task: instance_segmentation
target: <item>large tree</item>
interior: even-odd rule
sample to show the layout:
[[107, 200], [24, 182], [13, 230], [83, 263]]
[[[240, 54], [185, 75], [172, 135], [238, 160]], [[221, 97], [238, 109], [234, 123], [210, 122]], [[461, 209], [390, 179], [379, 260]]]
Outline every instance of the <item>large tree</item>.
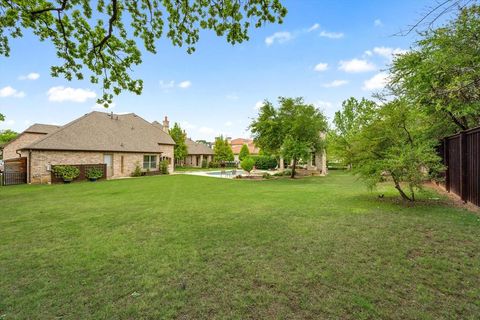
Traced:
[[186, 135], [178, 123], [175, 123], [173, 127], [169, 130], [169, 133], [172, 138], [175, 142], [174, 151], [174, 156], [175, 160], [179, 161], [183, 161], [188, 154], [188, 152], [186, 144]]
[[449, 120], [451, 124], [443, 125], [442, 133], [445, 134], [466, 129], [480, 125], [480, 32], [480, 6], [475, 5], [461, 10], [457, 18], [449, 22], [445, 26], [425, 32], [411, 51], [396, 58], [391, 69], [391, 78], [390, 87], [394, 94], [408, 100], [412, 104], [419, 105], [426, 113], [434, 115], [439, 123], [445, 123], [445, 119]]
[[354, 170], [372, 187], [389, 177], [404, 200], [414, 201], [416, 190], [421, 189], [424, 181], [436, 176], [443, 168], [435, 148], [439, 141], [430, 137], [427, 128], [429, 124], [428, 116], [421, 109], [414, 105], [410, 105], [404, 100], [397, 99], [382, 106], [375, 114], [371, 121], [360, 129], [352, 139], [353, 158]]
[[363, 98], [360, 100], [352, 97], [342, 102], [342, 109], [336, 112], [333, 121], [335, 128], [329, 132], [328, 139], [329, 154], [332, 149], [332, 153], [341, 159], [344, 164], [351, 168], [354, 154], [353, 153], [353, 140], [362, 127], [369, 123], [373, 117], [377, 109], [377, 104], [373, 101]]
[[222, 136], [215, 138], [214, 151], [214, 156], [215, 160], [219, 162], [232, 161], [234, 160], [234, 155], [231, 147], [227, 139]]
[[325, 132], [327, 128], [327, 122], [325, 116], [316, 108], [310, 104], [306, 104], [302, 98], [286, 98], [280, 97], [278, 102], [280, 106], [277, 110], [272, 103], [266, 101], [260, 110], [258, 118], [254, 119], [250, 126], [256, 145], [272, 154], [281, 155], [286, 159], [292, 161], [292, 172], [291, 177], [294, 178], [296, 173], [296, 166], [300, 160], [308, 160], [313, 152], [317, 151], [324, 147], [323, 142], [320, 136], [320, 132]]
[[[18, 135], [18, 133], [9, 129], [5, 129], [7, 130], [0, 131], [0, 147], [16, 138]], [[4, 158], [3, 157], [3, 153], [1, 154], [0, 155], [0, 159]], [[0, 117], [0, 121], [2, 117], [2, 115], [1, 114]]]
[[69, 80], [89, 78], [92, 83], [102, 82], [103, 95], [99, 102], [104, 103], [110, 102], [113, 96], [125, 90], [140, 94], [143, 87], [143, 80], [132, 78], [132, 66], [142, 63], [142, 54], [139, 46], [140, 42], [147, 52], [156, 53], [156, 41], [164, 35], [171, 40], [172, 45], [181, 47], [185, 46], [188, 53], [193, 53], [202, 29], [213, 30], [217, 36], [224, 36], [229, 43], [234, 44], [249, 40], [248, 31], [252, 26], [258, 28], [268, 23], [281, 23], [287, 12], [279, 0], [191, 0], [187, 1], [167, 0], [53, 0], [0, 0], [0, 55], [9, 56], [11, 39], [21, 37], [27, 32], [32, 32], [41, 41], [50, 41], [54, 46], [58, 57], [63, 61], [60, 65], [52, 66], [51, 73], [54, 77], [62, 76]]

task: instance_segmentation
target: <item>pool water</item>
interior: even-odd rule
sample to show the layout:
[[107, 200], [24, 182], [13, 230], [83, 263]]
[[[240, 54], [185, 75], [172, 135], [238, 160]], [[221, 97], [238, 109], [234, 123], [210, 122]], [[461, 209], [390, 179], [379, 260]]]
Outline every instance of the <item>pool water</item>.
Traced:
[[236, 170], [235, 174], [234, 172], [233, 174], [233, 170], [229, 169], [231, 170], [217, 171], [206, 172], [207, 175], [213, 176], [217, 176], [232, 177], [245, 174], [245, 173], [247, 173], [242, 170]]

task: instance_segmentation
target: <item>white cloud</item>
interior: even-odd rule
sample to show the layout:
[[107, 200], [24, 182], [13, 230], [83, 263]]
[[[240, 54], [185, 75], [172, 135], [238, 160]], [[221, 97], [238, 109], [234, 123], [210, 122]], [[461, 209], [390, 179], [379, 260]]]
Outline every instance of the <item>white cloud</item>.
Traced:
[[259, 110], [263, 107], [264, 103], [264, 101], [258, 101], [255, 103], [254, 110]]
[[213, 129], [208, 127], [203, 126], [198, 129], [198, 130], [200, 133], [205, 134], [211, 135], [216, 133], [217, 132]]
[[159, 83], [161, 89], [166, 90], [173, 88], [175, 85], [175, 81], [172, 80], [168, 81], [160, 80]]
[[328, 68], [328, 63], [318, 63], [314, 68], [314, 70], [319, 72], [326, 71]]
[[307, 32], [311, 32], [320, 28], [320, 25], [317, 23], [315, 23], [315, 24], [311, 26], [311, 27], [307, 29]]
[[408, 52], [409, 51], [404, 49], [398, 48], [385, 47], [381, 46], [383, 47], [375, 47], [372, 51], [374, 52], [373, 53], [386, 58], [390, 60], [394, 58], [394, 56], [404, 54]]
[[85, 100], [96, 98], [97, 94], [89, 89], [74, 88], [59, 86], [55, 86], [48, 90], [47, 94], [49, 101], [58, 102], [68, 101], [81, 103], [87, 101]]
[[229, 94], [227, 94], [226, 97], [226, 99], [231, 100], [238, 100], [239, 98], [239, 96], [237, 94], [233, 93]]
[[366, 60], [358, 59], [355, 58], [351, 60], [343, 61], [343, 60], [339, 62], [339, 70], [342, 70], [349, 73], [356, 73], [372, 71], [376, 69], [376, 66]]
[[184, 121], [180, 123], [181, 128], [182, 128], [186, 130], [194, 129], [198, 127], [197, 126], [188, 122], [189, 121]]
[[347, 80], [335, 80], [329, 83], [326, 83], [322, 85], [323, 87], [328, 88], [339, 87], [345, 85], [349, 83]]
[[277, 32], [272, 35], [264, 39], [267, 46], [271, 46], [272, 45], [276, 42], [280, 44], [287, 42], [293, 39], [293, 35], [289, 32]]
[[374, 26], [377, 27], [381, 27], [383, 26], [383, 22], [379, 19], [375, 19], [377, 20], [374, 20]]
[[365, 90], [375, 90], [384, 88], [388, 81], [388, 74], [385, 72], [380, 72], [371, 78], [365, 81], [362, 89]]
[[37, 73], [33, 72], [31, 73], [30, 73], [26, 75], [22, 75], [18, 78], [21, 80], [36, 80], [41, 76]]
[[228, 122], [225, 122], [225, 126], [228, 127], [230, 127], [234, 124], [230, 121], [226, 121]]
[[320, 38], [321, 37], [324, 37], [332, 39], [339, 39], [344, 37], [344, 34], [340, 32], [329, 32], [324, 30], [319, 33]]
[[333, 104], [331, 102], [327, 101], [324, 101], [320, 100], [314, 103], [314, 104], [317, 108], [326, 109], [331, 108]]
[[184, 89], [188, 88], [192, 85], [191, 81], [187, 80], [183, 81], [178, 84], [178, 87]]
[[115, 108], [116, 104], [113, 102], [109, 105], [108, 109], [103, 106], [105, 105], [96, 103], [92, 108], [93, 109], [101, 110], [106, 111], [110, 110], [114, 108]]
[[10, 86], [7, 86], [0, 89], [0, 97], [10, 97], [21, 98], [25, 96], [25, 94], [23, 91], [19, 91]]
[[13, 119], [7, 119], [4, 121], [0, 121], [0, 129], [13, 129], [13, 128], [16, 123]]

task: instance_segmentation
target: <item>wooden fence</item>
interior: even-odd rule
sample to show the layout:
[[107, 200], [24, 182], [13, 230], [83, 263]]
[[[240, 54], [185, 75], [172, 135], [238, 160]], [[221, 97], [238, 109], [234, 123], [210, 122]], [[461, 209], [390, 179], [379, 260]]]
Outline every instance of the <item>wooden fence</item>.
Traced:
[[472, 203], [480, 207], [480, 126], [443, 139], [443, 143], [439, 150], [440, 154], [443, 158], [443, 162], [447, 169], [445, 173], [445, 187], [447, 191], [452, 192], [460, 196], [463, 201]]
[[[86, 173], [89, 169], [93, 168], [97, 168], [103, 171], [103, 176], [98, 180], [107, 178], [106, 177], [107, 171], [106, 164], [80, 164], [78, 165], [69, 165], [75, 167], [79, 169], [80, 173], [78, 177], [74, 179], [74, 181], [78, 181], [87, 180]], [[53, 169], [54, 169], [55, 165], [52, 166], [51, 175], [51, 183], [63, 183], [63, 179], [55, 173]]]

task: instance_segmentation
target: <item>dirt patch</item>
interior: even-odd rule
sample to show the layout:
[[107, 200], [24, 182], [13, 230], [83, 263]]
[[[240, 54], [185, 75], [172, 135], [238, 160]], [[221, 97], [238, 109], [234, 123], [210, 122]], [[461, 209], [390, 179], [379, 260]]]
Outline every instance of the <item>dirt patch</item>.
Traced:
[[447, 197], [448, 199], [449, 204], [459, 208], [467, 209], [469, 211], [473, 212], [477, 214], [480, 214], [480, 208], [473, 204], [468, 202], [466, 203], [457, 195], [446, 191], [442, 186], [432, 182], [430, 182], [423, 184], [428, 188], [433, 189], [438, 192], [438, 193]]

